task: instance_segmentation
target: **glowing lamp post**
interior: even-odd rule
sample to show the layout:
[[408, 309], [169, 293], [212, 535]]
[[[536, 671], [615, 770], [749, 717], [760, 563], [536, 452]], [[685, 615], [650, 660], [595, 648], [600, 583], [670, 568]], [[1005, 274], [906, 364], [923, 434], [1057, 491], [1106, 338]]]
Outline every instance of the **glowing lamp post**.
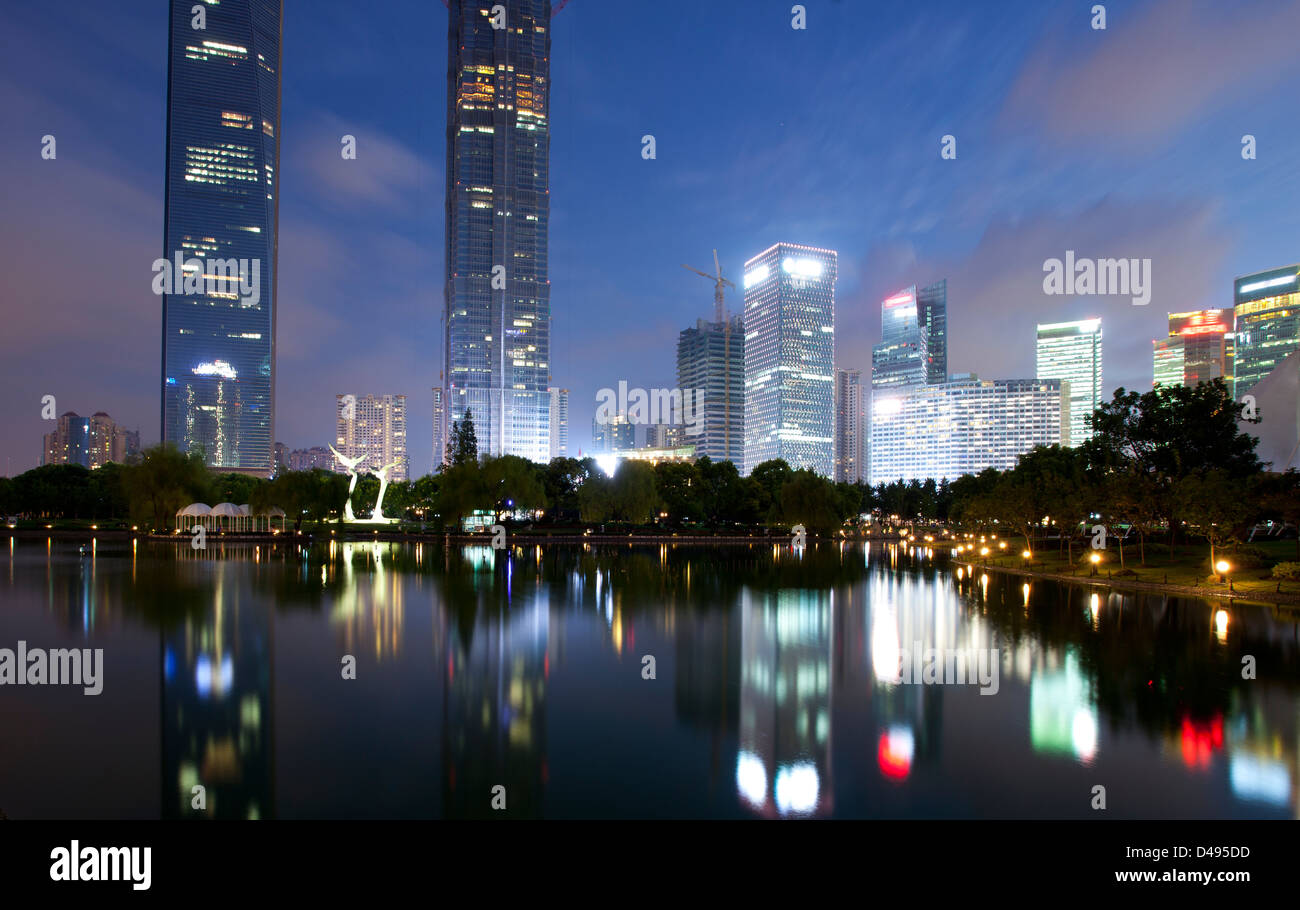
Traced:
[[1227, 582], [1227, 575], [1231, 568], [1230, 564], [1224, 560], [1220, 560], [1215, 563], [1215, 569], [1220, 576], [1220, 582]]
[[1090, 561], [1092, 565], [1092, 573], [1097, 574], [1097, 567], [1101, 560], [1101, 555], [1094, 551], [1090, 556]]

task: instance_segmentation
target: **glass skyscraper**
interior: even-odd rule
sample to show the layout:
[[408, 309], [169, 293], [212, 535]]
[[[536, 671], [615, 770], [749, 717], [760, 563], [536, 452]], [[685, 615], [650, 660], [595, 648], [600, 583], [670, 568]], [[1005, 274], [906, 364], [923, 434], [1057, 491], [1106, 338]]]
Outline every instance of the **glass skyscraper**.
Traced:
[[1231, 393], [1233, 384], [1234, 336], [1233, 332], [1234, 316], [1232, 309], [1211, 309], [1169, 314], [1169, 335], [1154, 342], [1154, 360], [1153, 369], [1155, 385], [1194, 385], [1223, 377]]
[[809, 468], [824, 476], [832, 477], [834, 466], [835, 357], [834, 328], [837, 255], [834, 251], [780, 242], [746, 262], [744, 278], [745, 381], [744, 450], [745, 474], [764, 461], [782, 458], [794, 468]]
[[743, 317], [733, 316], [725, 323], [697, 320], [696, 327], [680, 332], [677, 348], [677, 384], [683, 394], [703, 395], [703, 413], [701, 433], [685, 436], [685, 443], [695, 445], [695, 456], [706, 456], [715, 461], [729, 460], [741, 470], [744, 459], [744, 384], [745, 354]]
[[182, 263], [163, 294], [161, 438], [186, 452], [201, 448], [209, 465], [220, 470], [269, 476], [274, 468], [274, 389], [282, 12], [280, 0], [228, 0], [203, 6], [205, 28], [196, 29], [190, 0], [172, 0], [170, 7], [167, 118], [167, 146], [163, 257], [169, 264]]
[[548, 274], [550, 0], [501, 0], [501, 4], [451, 0], [448, 40], [447, 111], [446, 268], [444, 324], [445, 429], [471, 411], [481, 454], [512, 454], [543, 462], [549, 459], [550, 290]]
[[1300, 264], [1240, 277], [1234, 283], [1235, 334], [1234, 377], [1234, 395], [1238, 398], [1247, 393], [1289, 355], [1300, 348]]
[[926, 340], [926, 384], [946, 383], [948, 379], [946, 305], [947, 299], [947, 280], [943, 279], [917, 292], [917, 315], [918, 325]]
[[1067, 445], [1077, 446], [1092, 436], [1087, 420], [1102, 401], [1102, 332], [1100, 318], [1054, 324], [1038, 324], [1037, 329], [1037, 379], [1059, 379], [1068, 384], [1070, 428]]

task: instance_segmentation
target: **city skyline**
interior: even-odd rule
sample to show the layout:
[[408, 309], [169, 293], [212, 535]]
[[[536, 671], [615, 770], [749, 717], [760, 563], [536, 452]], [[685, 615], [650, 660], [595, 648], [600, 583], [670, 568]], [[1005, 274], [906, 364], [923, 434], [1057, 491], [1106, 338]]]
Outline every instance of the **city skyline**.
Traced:
[[[786, 13], [749, 21], [760, 41], [789, 60], [790, 73], [822, 56], [880, 84], [884, 96], [921, 101], [925, 116], [845, 122], [845, 139], [824, 143], [814, 112], [795, 108], [793, 85], [777, 87], [772, 116], [753, 121], [755, 93], [739, 81], [738, 47], [708, 65], [735, 102], [725, 117], [754, 151], [718, 154], [710, 120], [666, 108], [683, 82], [616, 76], [632, 38], [619, 30], [629, 13], [598, 13], [577, 0], [555, 18], [555, 120], [566, 125], [552, 149], [552, 273], [573, 308], [556, 326], [551, 384], [571, 388], [573, 425], [585, 430], [596, 390], [626, 378], [646, 387], [672, 384], [671, 339], [709, 303], [697, 280], [677, 267], [695, 249], [718, 246], [724, 273], [737, 276], [742, 255], [778, 235], [841, 251], [837, 367], [864, 369], [875, 329], [863, 311], [914, 275], [947, 275], [956, 306], [949, 318], [950, 362], [983, 375], [1030, 375], [1034, 324], [1101, 314], [1108, 327], [1105, 398], [1114, 387], [1150, 387], [1150, 339], [1162, 336], [1167, 312], [1230, 306], [1234, 279], [1297, 259], [1287, 247], [1298, 217], [1275, 191], [1293, 182], [1286, 149], [1297, 128], [1275, 115], [1285, 96], [1279, 76], [1296, 64], [1262, 52], [1295, 21], [1295, 10], [1260, 10], [1253, 17], [1201, 7], [1185, 29], [1166, 35], [1181, 8], [1157, 1], [1111, 19], [1108, 37], [1149, 50], [1140, 61], [1096, 42], [1059, 50], [1076, 23], [1061, 11], [1014, 4], [990, 22], [951, 3], [873, 20], [881, 49], [913, 32], [939, 35], [945, 54], [933, 79], [877, 71], [875, 60], [853, 63], [852, 43], [812, 12], [807, 33], [792, 33]], [[164, 203], [158, 161], [132, 151], [164, 138], [166, 62], [157, 51], [166, 23], [129, 9], [66, 28], [47, 11], [10, 9], [3, 14], [17, 51], [8, 66], [33, 65], [44, 47], [81, 48], [89, 68], [113, 47], [125, 47], [129, 67], [105, 67], [104, 88], [132, 100], [129, 110], [86, 110], [72, 102], [87, 90], [75, 73], [57, 73], [37, 94], [19, 98], [7, 83], [16, 125], [0, 142], [15, 179], [7, 187], [15, 220], [35, 227], [4, 246], [14, 320], [15, 380], [0, 406], [8, 434], [6, 471], [14, 474], [37, 462], [41, 395], [83, 401], [92, 382], [106, 386], [96, 400], [153, 443], [158, 332], [147, 288]], [[438, 381], [437, 296], [419, 288], [443, 275], [437, 226], [415, 211], [440, 213], [438, 125], [407, 123], [393, 104], [374, 103], [415, 72], [436, 88], [446, 76], [440, 53], [419, 55], [407, 36], [386, 36], [381, 54], [375, 24], [326, 2], [319, 17], [289, 17], [284, 28], [308, 46], [343, 26], [358, 33], [355, 55], [329, 63], [287, 60], [284, 70], [286, 247], [279, 266], [281, 306], [276, 380], [278, 440], [294, 449], [319, 443], [331, 417], [308, 392], [318, 384], [420, 390]], [[1059, 97], [1065, 76], [1036, 80], [1054, 46], [1073, 79], [1146, 86], [1141, 74], [1209, 44], [1219, 74], [1213, 96], [1189, 87], [1145, 87], [1124, 97], [1125, 114], [1081, 136], [1064, 101], [1050, 114], [1035, 114], [1034, 100]], [[1152, 256], [1154, 278], [1151, 306], [1134, 308], [1124, 298], [1043, 297], [1041, 263], [1069, 248]], [[49, 250], [82, 249], [116, 305], [110, 321], [87, 309], [61, 269], [42, 266]], [[622, 231], [581, 190], [592, 180], [646, 213], [648, 233]], [[983, 40], [1006, 52], [1006, 63], [962, 87], [941, 86]], [[775, 173], [777, 149], [796, 162], [799, 187], [764, 199], [741, 190]], [[31, 366], [55, 325], [77, 352], [63, 370]], [[411, 399], [414, 452], [433, 451], [430, 403]], [[368, 344], [354, 344], [358, 302], [386, 317]], [[873, 213], [848, 204], [874, 169], [884, 192]], [[639, 40], [654, 40], [672, 28], [672, 15], [650, 12]], [[702, 31], [726, 29], [733, 9], [699, 11]], [[1242, 160], [1239, 140], [1247, 127], [1259, 135], [1259, 160]], [[437, 5], [416, 17], [441, 33], [448, 13]], [[969, 112], [950, 125], [935, 111], [938, 98]], [[958, 139], [958, 159], [941, 160], [938, 139], [949, 132]], [[339, 138], [347, 133], [359, 139], [356, 161], [339, 158]], [[48, 132], [59, 138], [58, 158], [42, 160], [39, 139]], [[693, 201], [716, 172], [726, 175], [715, 199]], [[657, 158], [641, 158], [641, 136], [658, 136]], [[623, 96], [636, 100], [628, 114], [610, 114], [609, 102]], [[1117, 141], [1114, 153], [1096, 154], [1102, 132]], [[1028, 190], [1049, 174], [1061, 177], [1050, 190]], [[373, 253], [381, 274], [354, 267]], [[376, 228], [389, 253], [362, 236]], [[648, 325], [612, 316], [649, 313]], [[588, 450], [588, 441], [576, 433], [569, 450]], [[864, 12], [836, 11], [851, 26]], [[840, 168], [851, 145], [859, 165]], [[417, 456], [413, 475], [433, 466]]]

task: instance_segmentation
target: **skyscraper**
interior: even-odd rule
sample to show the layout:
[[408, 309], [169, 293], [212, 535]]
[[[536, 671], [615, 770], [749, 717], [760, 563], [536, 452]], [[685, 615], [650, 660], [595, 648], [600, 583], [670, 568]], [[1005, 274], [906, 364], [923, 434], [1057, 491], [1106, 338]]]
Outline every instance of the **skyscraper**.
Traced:
[[433, 387], [432, 392], [432, 409], [433, 437], [432, 468], [435, 473], [445, 460], [446, 433], [446, 412], [444, 394], [444, 389], [440, 387]]
[[1290, 354], [1300, 348], [1300, 264], [1240, 277], [1234, 283], [1235, 335], [1234, 374], [1234, 395], [1238, 398], [1247, 393]]
[[548, 390], [550, 404], [549, 431], [550, 435], [549, 452], [549, 458], [567, 457], [568, 437], [568, 422], [569, 390], [551, 386]]
[[1234, 339], [1233, 329], [1234, 314], [1232, 309], [1211, 309], [1169, 314], [1169, 335], [1154, 342], [1154, 385], [1194, 385], [1217, 378], [1224, 378], [1231, 393], [1233, 382]]
[[809, 468], [829, 478], [834, 472], [834, 328], [837, 255], [835, 251], [779, 242], [746, 262], [744, 280], [745, 377], [744, 472], [769, 459], [785, 459], [793, 468]]
[[863, 398], [861, 380], [861, 371], [840, 369], [836, 371], [835, 482], [853, 483], [861, 481], [864, 476], [862, 419], [863, 415]]
[[174, 0], [170, 3], [164, 246], [170, 281], [155, 267], [155, 290], [162, 289], [162, 439], [187, 452], [201, 446], [208, 464], [220, 470], [269, 476], [273, 467], [282, 9], [279, 0], [228, 0], [203, 6], [204, 28], [195, 28], [191, 2]]
[[917, 293], [917, 325], [926, 338], [926, 383], [931, 385], [948, 382], [947, 333], [947, 280], [943, 279], [922, 289]]
[[926, 384], [930, 373], [929, 335], [920, 326], [916, 289], [914, 285], [883, 300], [881, 308], [881, 341], [872, 348], [872, 390], [890, 390]]
[[444, 330], [446, 427], [471, 410], [482, 454], [512, 454], [546, 462], [550, 451], [549, 396], [550, 289], [548, 276], [550, 0], [507, 0], [491, 5], [471, 0], [451, 0], [448, 39], [447, 108], [446, 268]]
[[745, 342], [743, 317], [733, 316], [725, 323], [697, 320], [696, 326], [680, 332], [677, 348], [677, 384], [683, 395], [703, 393], [703, 413], [700, 432], [687, 438], [694, 447], [697, 456], [707, 456], [714, 461], [730, 460], [739, 470], [744, 462]]
[[[364, 454], [368, 458], [358, 467], [359, 471], [374, 472], [386, 465], [394, 464], [388, 475], [390, 481], [402, 481], [408, 479], [409, 470], [405, 421], [406, 395], [336, 395], [337, 430], [334, 446], [343, 455], [350, 459]], [[336, 471], [343, 472], [344, 468], [335, 462], [333, 466]]]
[[872, 485], [900, 480], [950, 480], [965, 474], [976, 474], [987, 468], [1013, 469], [1020, 455], [1039, 445], [1070, 445], [1070, 423], [1066, 384], [1059, 380], [982, 380], [971, 378], [934, 385], [927, 385], [873, 396], [869, 481]]
[[1092, 436], [1087, 420], [1102, 402], [1102, 332], [1100, 318], [1054, 324], [1038, 324], [1037, 329], [1037, 379], [1059, 379], [1068, 384], [1070, 422], [1069, 445], [1076, 446]]

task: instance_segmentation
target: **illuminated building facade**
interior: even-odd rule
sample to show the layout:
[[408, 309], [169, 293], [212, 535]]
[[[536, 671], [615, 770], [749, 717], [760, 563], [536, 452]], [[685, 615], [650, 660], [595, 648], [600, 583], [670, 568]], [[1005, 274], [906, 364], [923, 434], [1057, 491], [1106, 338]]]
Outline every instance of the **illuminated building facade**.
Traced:
[[[443, 422], [443, 433], [471, 410], [482, 455], [513, 454], [544, 463], [550, 455], [550, 288], [548, 274], [550, 0], [504, 0], [499, 4], [454, 0], [450, 3], [447, 118], [446, 261], [444, 344], [447, 419]], [[493, 28], [491, 9], [502, 6], [506, 28]]]
[[703, 415], [699, 433], [687, 437], [698, 453], [715, 461], [730, 461], [739, 468], [744, 461], [744, 384], [745, 356], [743, 318], [736, 316], [723, 323], [698, 320], [694, 328], [683, 330], [679, 335], [677, 350], [677, 383], [679, 389], [703, 393]]
[[1005, 470], [1015, 467], [1019, 456], [1037, 446], [1070, 445], [1069, 401], [1062, 380], [991, 380], [965, 379], [932, 386], [922, 386], [874, 396], [870, 424], [869, 483], [873, 485], [897, 481], [951, 480], [964, 474], [976, 474], [989, 467]]
[[926, 340], [926, 384], [938, 384], [948, 381], [947, 334], [947, 280], [943, 279], [917, 291], [917, 317], [918, 327]]
[[548, 391], [550, 398], [550, 431], [549, 456], [552, 459], [559, 457], [567, 457], [568, 445], [568, 426], [569, 390], [555, 387], [549, 387]]
[[432, 392], [432, 422], [433, 428], [432, 465], [434, 472], [443, 464], [445, 457], [445, 446], [447, 441], [445, 424], [446, 416], [444, 389], [440, 387], [433, 387]]
[[835, 351], [834, 330], [837, 252], [780, 242], [747, 261], [743, 280], [745, 345], [744, 474], [766, 460], [783, 459], [794, 468], [808, 468], [828, 478], [834, 474]]
[[1300, 348], [1300, 264], [1240, 277], [1234, 282], [1235, 348], [1233, 367], [1234, 395], [1238, 398], [1247, 393], [1289, 355]]
[[1232, 309], [1211, 309], [1169, 314], [1169, 333], [1166, 338], [1154, 340], [1154, 385], [1195, 385], [1218, 378], [1224, 378], [1231, 392], [1233, 381], [1234, 338], [1233, 330], [1234, 314]]
[[912, 387], [926, 384], [929, 373], [929, 336], [920, 328], [916, 289], [914, 285], [885, 299], [881, 308], [881, 341], [872, 347], [872, 392]]
[[1037, 329], [1037, 379], [1042, 380], [1059, 380], [1068, 384], [1069, 406], [1069, 441], [1061, 444], [1077, 446], [1092, 436], [1087, 420], [1102, 402], [1102, 331], [1100, 318], [1054, 324], [1038, 324]]
[[[389, 481], [405, 481], [409, 475], [405, 414], [406, 408], [406, 395], [336, 395], [336, 431], [335, 448], [347, 458], [353, 459], [364, 454], [368, 457], [357, 469], [362, 472], [374, 472], [386, 465], [397, 463], [388, 474]], [[333, 469], [342, 474], [347, 470], [335, 460]]]
[[92, 470], [110, 462], [124, 464], [139, 452], [139, 434], [116, 424], [106, 412], [97, 412], [90, 418], [82, 418], [70, 411], [59, 417], [53, 432], [44, 435], [41, 464], [45, 465], [58, 464], [79, 464]]
[[[166, 169], [163, 259], [204, 262], [202, 288], [190, 293], [163, 293], [161, 438], [186, 452], [201, 448], [209, 465], [219, 470], [267, 476], [273, 471], [276, 298], [282, 9], [279, 0], [228, 0], [204, 6], [205, 29], [192, 28], [192, 2], [173, 0], [170, 5]], [[244, 263], [249, 289], [213, 281], [213, 263]]]
[[861, 370], [836, 370], [835, 482], [855, 483], [861, 481], [864, 477], [862, 420], [863, 416], [863, 392], [861, 382]]
[[636, 448], [636, 427], [625, 414], [613, 414], [605, 424], [593, 417], [592, 430], [592, 454], [609, 454], [626, 451]]

